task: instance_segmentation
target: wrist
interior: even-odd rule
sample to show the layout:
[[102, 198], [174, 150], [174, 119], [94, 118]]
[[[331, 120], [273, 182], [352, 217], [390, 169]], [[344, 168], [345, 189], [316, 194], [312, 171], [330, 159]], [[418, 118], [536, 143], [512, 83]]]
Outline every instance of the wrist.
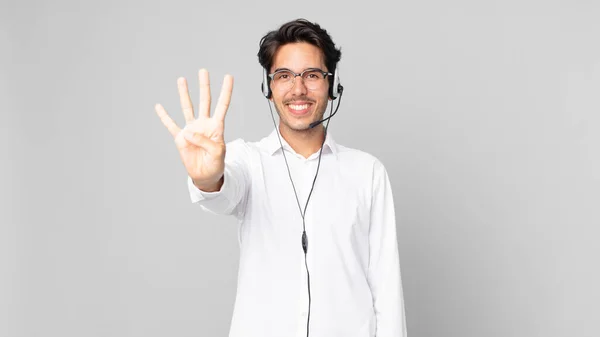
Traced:
[[219, 192], [224, 182], [224, 175], [222, 175], [218, 181], [212, 183], [208, 182], [202, 182], [192, 179], [193, 184], [200, 190], [204, 192]]

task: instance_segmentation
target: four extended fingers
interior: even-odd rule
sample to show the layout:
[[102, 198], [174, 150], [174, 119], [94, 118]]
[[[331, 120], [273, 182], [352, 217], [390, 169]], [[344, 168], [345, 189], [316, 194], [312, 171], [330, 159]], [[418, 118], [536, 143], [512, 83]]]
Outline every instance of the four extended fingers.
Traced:
[[[230, 103], [233, 87], [233, 77], [230, 75], [226, 75], [224, 80], [214, 116], [214, 117], [223, 122]], [[211, 102], [209, 76], [206, 69], [200, 69], [199, 73], [200, 87], [200, 108], [199, 115], [205, 116], [206, 118], [210, 118], [210, 106]], [[194, 121], [194, 112], [187, 85], [186, 79], [182, 77], [177, 80], [181, 106], [185, 117], [186, 124], [190, 123]], [[162, 105], [156, 103], [155, 109], [162, 122], [174, 138], [181, 130], [167, 113]]]

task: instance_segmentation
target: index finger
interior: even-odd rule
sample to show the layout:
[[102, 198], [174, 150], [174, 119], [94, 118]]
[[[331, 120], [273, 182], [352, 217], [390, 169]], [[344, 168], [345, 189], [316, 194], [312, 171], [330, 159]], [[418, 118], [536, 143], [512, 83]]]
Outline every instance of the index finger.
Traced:
[[227, 112], [231, 99], [233, 88], [233, 77], [230, 75], [226, 75], [223, 83], [221, 91], [216, 108], [215, 109], [214, 117], [219, 120], [224, 121], [225, 116]]

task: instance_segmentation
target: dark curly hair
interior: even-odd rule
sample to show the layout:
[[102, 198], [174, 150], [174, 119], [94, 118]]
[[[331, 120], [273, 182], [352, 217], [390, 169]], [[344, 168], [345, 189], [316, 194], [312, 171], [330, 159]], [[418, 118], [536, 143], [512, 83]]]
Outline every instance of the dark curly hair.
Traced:
[[272, 65], [275, 54], [279, 47], [289, 43], [300, 42], [304, 42], [309, 43], [317, 47], [323, 52], [327, 69], [330, 73], [335, 73], [336, 66], [341, 58], [341, 49], [336, 48], [334, 43], [327, 31], [315, 23], [310, 22], [305, 19], [299, 19], [283, 24], [279, 29], [268, 32], [260, 41], [260, 47], [257, 55], [260, 65], [269, 72]]

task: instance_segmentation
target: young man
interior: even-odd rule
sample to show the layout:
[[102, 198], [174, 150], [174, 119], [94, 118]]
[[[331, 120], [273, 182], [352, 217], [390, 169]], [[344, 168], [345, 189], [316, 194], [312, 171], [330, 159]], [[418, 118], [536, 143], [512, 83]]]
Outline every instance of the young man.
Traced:
[[272, 133], [258, 142], [248, 142], [238, 139], [225, 145], [223, 137], [224, 121], [234, 83], [231, 76], [226, 76], [214, 115], [210, 118], [210, 94], [208, 74], [204, 69], [199, 74], [201, 96], [199, 116], [195, 119], [185, 79], [179, 79], [178, 85], [186, 126], [181, 130], [159, 104], [156, 112], [173, 136], [189, 178], [189, 189], [192, 201], [207, 210], [219, 214], [233, 215], [239, 219], [240, 258], [237, 293], [230, 333], [230, 337], [280, 337], [284, 336], [341, 337], [405, 337], [406, 329], [392, 192], [386, 170], [380, 161], [367, 153], [337, 144], [321, 122], [329, 102], [339, 98], [341, 88], [333, 78], [341, 56], [327, 32], [318, 25], [304, 20], [295, 20], [264, 36], [260, 41], [259, 61], [265, 69], [264, 94], [275, 107], [280, 119]]

